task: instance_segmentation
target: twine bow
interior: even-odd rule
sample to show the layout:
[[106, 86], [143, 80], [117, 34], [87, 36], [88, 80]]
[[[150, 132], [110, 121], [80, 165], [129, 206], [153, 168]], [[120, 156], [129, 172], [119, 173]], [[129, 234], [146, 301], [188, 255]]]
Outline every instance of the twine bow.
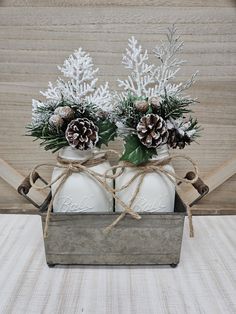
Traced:
[[[43, 190], [47, 188], [51, 188], [54, 183], [59, 182], [54, 192], [48, 207], [45, 224], [44, 233], [44, 237], [47, 237], [48, 227], [54, 199], [60, 189], [70, 175], [74, 173], [84, 172], [92, 178], [101, 184], [106, 191], [111, 194], [116, 201], [123, 209], [121, 213], [110, 225], [105, 228], [104, 232], [108, 234], [128, 213], [133, 218], [138, 220], [142, 218], [138, 213], [133, 211], [132, 206], [139, 192], [144, 179], [145, 175], [152, 172], [161, 173], [165, 174], [176, 187], [176, 180], [184, 183], [192, 184], [196, 182], [198, 178], [198, 168], [194, 162], [190, 157], [183, 155], [175, 155], [159, 161], [150, 161], [147, 163], [138, 167], [128, 162], [123, 162], [108, 169], [105, 174], [101, 174], [90, 168], [102, 163], [107, 160], [107, 153], [114, 153], [119, 156], [119, 153], [113, 150], [107, 150], [95, 153], [90, 157], [82, 161], [74, 160], [67, 160], [58, 156], [57, 158], [58, 164], [46, 163], [37, 165], [30, 173], [30, 182], [33, 187], [39, 190]], [[191, 180], [177, 176], [176, 174], [167, 170], [163, 167], [173, 160], [178, 158], [181, 158], [189, 161], [192, 165], [194, 169], [195, 177]], [[44, 166], [55, 167], [64, 169], [60, 175], [48, 184], [43, 186], [37, 186], [33, 181], [33, 173], [39, 168]], [[118, 189], [119, 188], [113, 188], [107, 183], [107, 179], [115, 179], [120, 176], [127, 167], [135, 168], [137, 171], [129, 181]], [[117, 193], [129, 187], [138, 177], [139, 180], [136, 189], [128, 205], [123, 202], [120, 197], [117, 196]], [[187, 212], [189, 220], [190, 237], [194, 236], [191, 210], [187, 204]]]

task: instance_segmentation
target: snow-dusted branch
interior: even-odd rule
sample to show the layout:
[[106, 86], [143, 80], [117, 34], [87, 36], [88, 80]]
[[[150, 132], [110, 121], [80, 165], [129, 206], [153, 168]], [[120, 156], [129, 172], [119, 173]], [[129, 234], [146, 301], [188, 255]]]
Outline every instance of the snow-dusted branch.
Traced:
[[88, 54], [80, 48], [77, 50], [72, 54], [64, 61], [63, 66], [58, 66], [58, 69], [62, 72], [64, 76], [69, 78], [74, 81], [78, 85], [82, 84], [85, 82], [92, 82], [94, 78], [96, 73], [98, 72], [98, 68], [94, 69], [93, 70], [94, 65], [92, 59], [89, 54]]
[[176, 56], [181, 50], [183, 46], [183, 42], [176, 33], [176, 28], [173, 26], [168, 29], [167, 38], [167, 42], [161, 42], [160, 46], [156, 46], [153, 52], [160, 62], [161, 63], [155, 66], [148, 63], [148, 54], [146, 49], [143, 53], [142, 48], [133, 36], [128, 42], [128, 48], [123, 56], [122, 62], [126, 68], [131, 70], [131, 73], [126, 80], [118, 80], [119, 86], [123, 88], [126, 94], [130, 93], [134, 95], [148, 97], [152, 96], [163, 95], [167, 92], [170, 96], [177, 96], [181, 97], [181, 93], [190, 87], [195, 82], [196, 73], [194, 73], [190, 79], [185, 82], [179, 83], [174, 83], [172, 82], [175, 78], [181, 67], [186, 62], [183, 60]]
[[[158, 85], [158, 94], [164, 94], [166, 88], [167, 90], [167, 84], [169, 91], [171, 88], [171, 84], [169, 84], [169, 81], [175, 79], [176, 75], [180, 69], [182, 64], [186, 62], [176, 57], [176, 54], [182, 49], [183, 45], [183, 41], [179, 41], [179, 36], [176, 35], [176, 29], [173, 25], [171, 28], [168, 28], [167, 39], [167, 43], [162, 42], [160, 46], [156, 46], [153, 51], [156, 56], [161, 62], [161, 63], [157, 68], [156, 74], [155, 78]], [[176, 85], [172, 87], [176, 89]]]
[[129, 75], [127, 80], [122, 80], [118, 79], [119, 86], [124, 88], [124, 90], [129, 92], [137, 96], [141, 96], [143, 95], [148, 96], [149, 92], [149, 85], [154, 83], [155, 72], [153, 69], [154, 65], [147, 64], [148, 58], [148, 54], [146, 49], [143, 54], [142, 48], [133, 36], [128, 42], [129, 49], [126, 49], [126, 54], [123, 54], [122, 62], [126, 68], [131, 70], [131, 75]]
[[40, 113], [40, 110], [44, 109], [47, 105], [47, 104], [37, 100], [33, 99], [32, 100], [32, 123], [35, 125], [42, 123], [46, 117]]
[[59, 85], [57, 80], [57, 83], [54, 87], [52, 83], [53, 82], [49, 82], [48, 84], [48, 88], [47, 90], [43, 92], [44, 91], [40, 91], [41, 94], [46, 97], [46, 99], [55, 101], [57, 103], [61, 101], [62, 97], [61, 91], [58, 85]]
[[95, 90], [97, 79], [95, 76], [98, 71], [98, 68], [94, 69], [92, 58], [85, 52], [80, 48], [77, 50], [66, 59], [61, 67], [58, 65], [58, 69], [62, 72], [64, 76], [70, 79], [69, 81], [63, 81], [60, 77], [57, 81], [55, 87], [50, 81], [48, 89], [44, 92], [41, 92], [46, 98], [59, 102], [63, 99], [70, 102], [74, 102], [78, 104], [84, 99], [84, 97], [91, 93]]
[[97, 88], [93, 94], [89, 95], [86, 97], [86, 101], [89, 103], [95, 104], [103, 110], [105, 111], [109, 111], [112, 110], [111, 107], [111, 95], [109, 89], [108, 83], [106, 82], [107, 83], [103, 86], [102, 84], [99, 88]]
[[[47, 91], [40, 92], [46, 99], [45, 103], [37, 102], [33, 99], [33, 117], [32, 122], [43, 120], [43, 112], [39, 113], [37, 110], [43, 103], [45, 107], [49, 102], [51, 107], [57, 107], [63, 101], [64, 101], [75, 106], [80, 106], [83, 102], [90, 103], [94, 106], [99, 107], [104, 110], [108, 110], [111, 104], [111, 96], [109, 91], [108, 82], [103, 86], [96, 88], [96, 84], [98, 79], [96, 76], [98, 68], [94, 69], [94, 65], [91, 56], [80, 48], [79, 48], [65, 60], [62, 66], [58, 66], [58, 68], [68, 80], [65, 80], [59, 77], [55, 84], [49, 82]], [[42, 117], [39, 117], [41, 113]]]

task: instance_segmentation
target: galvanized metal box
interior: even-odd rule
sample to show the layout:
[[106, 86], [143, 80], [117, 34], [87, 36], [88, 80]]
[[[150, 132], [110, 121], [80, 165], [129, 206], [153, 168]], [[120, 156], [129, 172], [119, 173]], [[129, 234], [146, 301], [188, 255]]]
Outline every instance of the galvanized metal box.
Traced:
[[[48, 225], [48, 236], [44, 239], [46, 259], [49, 266], [62, 265], [162, 265], [170, 264], [173, 268], [179, 263], [180, 257], [185, 214], [188, 209], [176, 192], [175, 199], [174, 213], [141, 213], [142, 219], [136, 220], [128, 215], [122, 220], [106, 235], [103, 230], [112, 223], [120, 213], [51, 213]], [[52, 196], [51, 191], [41, 206], [37, 204], [28, 196], [31, 186], [29, 174], [23, 181], [18, 188], [18, 192], [38, 208], [42, 219], [42, 226], [44, 230], [47, 209]], [[190, 207], [208, 193], [209, 187], [198, 177], [197, 181], [191, 185], [201, 194], [189, 205]], [[32, 174], [32, 181], [35, 182], [39, 179], [46, 184], [48, 183], [35, 171]], [[195, 172], [188, 172], [185, 177], [191, 180], [195, 177]]]
[[[176, 193], [175, 202], [175, 209], [174, 213], [141, 213], [142, 219], [136, 220], [128, 215], [115, 226], [110, 233], [104, 235], [104, 230], [120, 213], [51, 213], [48, 229], [48, 236], [44, 239], [46, 259], [49, 266], [74, 264], [79, 265], [164, 265], [168, 264], [174, 267], [179, 263], [186, 206]], [[42, 225], [44, 229], [46, 216], [46, 212], [40, 212], [42, 219]]]

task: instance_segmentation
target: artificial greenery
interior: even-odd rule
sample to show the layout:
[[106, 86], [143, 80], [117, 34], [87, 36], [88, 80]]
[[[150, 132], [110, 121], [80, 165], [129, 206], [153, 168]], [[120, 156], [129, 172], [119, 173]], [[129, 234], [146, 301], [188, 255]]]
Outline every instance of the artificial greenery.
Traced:
[[176, 119], [184, 117], [187, 114], [191, 113], [192, 111], [189, 106], [190, 105], [196, 102], [196, 100], [189, 98], [180, 98], [172, 96], [168, 96], [166, 92], [165, 91], [165, 95], [161, 97], [160, 106], [159, 110], [156, 112], [165, 120], [166, 120], [170, 118]]
[[44, 123], [46, 124], [41, 124], [37, 126], [35, 126], [31, 124], [27, 126], [27, 135], [31, 136], [35, 138], [34, 140], [41, 140], [40, 146], [44, 147], [45, 150], [52, 150], [53, 153], [66, 146], [68, 146], [68, 142], [65, 138], [64, 132], [55, 128], [49, 126], [48, 123]]
[[[99, 140], [96, 146], [100, 148], [102, 144], [108, 145], [109, 141], [114, 140], [116, 136], [117, 126], [108, 119], [106, 117], [103, 112], [99, 111], [99, 112], [96, 111], [96, 107], [90, 103], [86, 103], [82, 104], [78, 107], [65, 101], [61, 102], [55, 107], [49, 104], [47, 107], [38, 107], [36, 113], [43, 113], [44, 120], [43, 118], [38, 124], [31, 124], [27, 126], [27, 134], [35, 138], [35, 140], [42, 140], [39, 146], [43, 146], [47, 150], [52, 150], [53, 153], [64, 147], [68, 146], [69, 144], [65, 137], [65, 133], [68, 123], [65, 123], [60, 129], [54, 126], [49, 124], [49, 119], [53, 114], [57, 107], [70, 106], [74, 111], [75, 115], [74, 119], [81, 117], [86, 118], [94, 122], [98, 128], [98, 132]], [[101, 113], [101, 117], [98, 117], [97, 113]]]
[[[119, 86], [123, 88], [123, 91], [110, 93], [108, 83], [96, 87], [97, 79], [95, 75], [98, 70], [94, 66], [91, 57], [81, 48], [73, 53], [63, 64], [59, 69], [67, 80], [60, 77], [54, 84], [50, 83], [47, 90], [40, 93], [46, 98], [44, 102], [33, 100], [32, 105], [33, 109], [32, 122], [28, 127], [28, 134], [40, 140], [43, 147], [54, 152], [63, 147], [70, 145], [79, 149], [85, 149], [83, 145], [78, 145], [78, 137], [82, 143], [88, 142], [93, 135], [92, 145], [87, 145], [86, 150], [94, 146], [108, 145], [109, 141], [114, 140], [117, 134], [124, 138], [125, 148], [121, 159], [132, 162], [137, 165], [146, 161], [156, 154], [156, 147], [166, 144], [171, 148], [183, 148], [197, 138], [201, 129], [198, 125], [198, 121], [190, 116], [192, 112], [190, 105], [194, 104], [196, 100], [186, 96], [185, 91], [195, 82], [196, 72], [185, 82], [175, 83], [176, 75], [184, 62], [178, 55], [184, 45], [177, 34], [176, 28], [173, 26], [168, 29], [166, 41], [155, 47], [153, 53], [157, 60], [157, 64], [149, 63], [147, 50], [143, 50], [134, 37], [129, 39], [127, 51], [123, 56], [122, 63], [131, 72], [127, 79], [118, 81]], [[76, 124], [75, 118], [80, 120], [80, 129]], [[67, 107], [62, 109], [57, 107]]]
[[[180, 98], [172, 96], [168, 96], [166, 92], [165, 95], [160, 98], [160, 104], [159, 109], [155, 110], [150, 106], [145, 114], [152, 113], [158, 114], [160, 116], [165, 120], [171, 118], [175, 119], [183, 117], [187, 114], [191, 113], [192, 111], [189, 106], [190, 105], [196, 102], [197, 100], [186, 97], [187, 98], [182, 97]], [[127, 98], [126, 98], [121, 101], [116, 109], [115, 115], [117, 120], [123, 121], [126, 127], [132, 128], [136, 128], [137, 125], [140, 119], [144, 114], [138, 111], [135, 107], [135, 102], [138, 100], [146, 100], [148, 103], [148, 97], [139, 97], [128, 93]]]
[[[107, 81], [104, 85], [97, 86], [98, 79], [96, 76], [99, 69], [94, 67], [93, 61], [89, 54], [85, 52], [82, 48], [79, 48], [64, 61], [63, 65], [58, 67], [64, 77], [60, 76], [54, 83], [49, 82], [47, 90], [39, 92], [46, 98], [42, 101], [32, 99], [32, 122], [27, 128], [27, 134], [37, 139], [41, 140], [41, 145], [47, 150], [57, 151], [61, 148], [69, 145], [74, 148], [83, 150], [90, 149], [95, 146], [107, 145], [109, 141], [114, 139], [116, 134], [116, 125], [109, 120], [109, 114], [111, 110], [111, 95]], [[89, 145], [81, 145], [86, 142]]]
[[129, 135], [125, 138], [124, 151], [120, 160], [131, 162], [132, 164], [139, 165], [146, 162], [153, 157], [156, 153], [156, 149], [152, 148], [148, 148], [143, 145], [142, 144], [138, 138], [137, 135], [133, 134]]
[[143, 114], [136, 109], [134, 105], [135, 101], [139, 100], [143, 100], [146, 98], [135, 96], [129, 93], [127, 97], [128, 98], [123, 99], [115, 109], [115, 119], [119, 121], [119, 120], [124, 122], [125, 126], [129, 128], [135, 128]]
[[114, 140], [117, 134], [117, 132], [116, 134], [117, 129], [116, 125], [110, 121], [106, 119], [106, 120], [101, 119], [97, 122], [97, 126], [99, 130], [98, 135], [99, 133], [99, 140], [96, 146], [100, 148], [102, 144], [106, 145], [107, 146], [109, 142]]
[[[181, 40], [174, 25], [168, 28], [166, 39], [154, 48], [153, 54], [156, 59], [155, 63], [150, 62], [147, 50], [143, 48], [133, 36], [128, 41], [128, 46], [123, 54], [122, 63], [129, 72], [128, 77], [124, 79], [118, 79], [118, 84], [123, 90], [114, 94], [114, 102], [117, 108], [114, 112], [114, 120], [118, 122], [118, 134], [124, 138], [125, 144], [125, 150], [122, 159], [137, 163], [146, 161], [148, 155], [154, 153], [154, 149], [150, 151], [151, 144], [155, 149], [162, 145], [167, 144], [169, 148], [182, 148], [194, 141], [199, 135], [200, 128], [197, 119], [193, 119], [190, 115], [192, 112], [191, 105], [198, 101], [185, 94], [185, 91], [192, 86], [196, 78], [197, 72], [193, 73], [191, 77], [185, 81], [180, 82], [176, 82], [176, 75], [181, 70], [181, 66], [187, 61], [181, 59], [180, 54], [184, 44]], [[142, 153], [146, 151], [147, 154]]]
[[186, 131], [194, 131], [194, 134], [192, 136], [192, 140], [195, 141], [196, 139], [196, 138], [200, 137], [200, 134], [202, 130], [203, 132], [203, 127], [199, 125], [197, 118], [194, 118], [190, 116], [189, 121], [189, 126]]
[[[191, 134], [191, 141], [194, 141], [199, 135], [200, 128], [197, 119], [194, 119], [190, 116], [185, 122], [186, 115], [189, 115], [192, 111], [189, 106], [190, 105], [196, 102], [196, 100], [186, 97], [169, 96], [165, 90], [165, 94], [159, 97], [159, 104], [157, 107], [153, 108], [148, 97], [137, 96], [130, 93], [119, 103], [114, 114], [116, 120], [122, 122], [122, 127], [120, 131], [120, 135], [123, 128], [124, 142], [125, 140], [124, 148], [124, 152], [121, 159], [132, 163], [138, 165], [148, 161], [153, 156], [157, 154], [155, 148], [149, 148], [143, 145], [138, 137], [136, 128], [142, 117], [151, 114], [155, 114], [163, 118], [165, 122], [169, 121], [168, 125], [173, 125], [170, 123], [174, 123], [173, 127], [177, 132], [181, 132], [185, 134]], [[140, 112], [135, 105], [136, 101], [146, 101], [148, 105], [146, 112]]]

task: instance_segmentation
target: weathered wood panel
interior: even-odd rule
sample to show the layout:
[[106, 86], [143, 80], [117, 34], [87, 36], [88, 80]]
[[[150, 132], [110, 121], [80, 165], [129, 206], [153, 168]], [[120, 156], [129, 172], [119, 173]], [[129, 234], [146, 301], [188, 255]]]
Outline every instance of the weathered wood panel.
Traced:
[[[56, 65], [61, 63], [72, 51], [80, 46], [89, 51], [100, 70], [100, 82], [109, 81], [112, 89], [117, 88], [116, 77], [124, 77], [127, 73], [120, 64], [121, 55], [127, 44], [127, 40], [133, 33], [150, 52], [157, 41], [163, 38], [165, 30], [171, 23], [175, 23], [185, 43], [183, 57], [189, 61], [180, 73], [180, 79], [185, 79], [198, 68], [200, 72], [198, 81], [192, 89], [192, 94], [199, 98], [200, 104], [194, 107], [197, 117], [204, 128], [203, 137], [199, 139], [199, 145], [195, 144], [188, 148], [185, 152], [198, 161], [203, 175], [226, 159], [230, 159], [236, 152], [236, 40], [236, 20], [235, 1], [227, 0], [220, 1], [186, 0], [153, 1], [87, 0], [78, 1], [50, 0], [37, 1], [27, 0], [3, 0], [0, 5], [0, 146], [1, 158], [5, 159], [24, 173], [28, 172], [34, 164], [53, 159], [52, 154], [40, 150], [37, 143], [32, 143], [31, 138], [24, 137], [24, 126], [31, 118], [31, 99], [39, 97], [39, 89], [46, 89], [48, 80], [54, 81], [58, 74]], [[202, 204], [236, 206], [236, 178], [235, 176], [203, 200]], [[0, 185], [0, 204], [7, 205], [26, 202], [1, 180]], [[175, 168], [182, 173], [189, 170], [179, 161]], [[43, 174], [49, 177], [51, 172], [45, 170]], [[150, 54], [152, 61], [154, 56]]]
[[7, 7], [23, 7], [27, 6], [38, 7], [68, 7], [89, 6], [87, 5], [94, 6], [109, 6], [113, 5], [118, 6], [116, 5], [129, 6], [140, 6], [165, 7], [198, 7], [226, 7], [224, 6], [232, 7], [236, 6], [234, 0], [229, 0], [225, 1], [219, 0], [207, 0], [209, 1], [201, 0], [181, 0], [183, 1], [177, 0], [79, 0], [81, 1], [73, 0], [41, 0], [40, 2], [32, 0], [2, 0], [1, 5]]

